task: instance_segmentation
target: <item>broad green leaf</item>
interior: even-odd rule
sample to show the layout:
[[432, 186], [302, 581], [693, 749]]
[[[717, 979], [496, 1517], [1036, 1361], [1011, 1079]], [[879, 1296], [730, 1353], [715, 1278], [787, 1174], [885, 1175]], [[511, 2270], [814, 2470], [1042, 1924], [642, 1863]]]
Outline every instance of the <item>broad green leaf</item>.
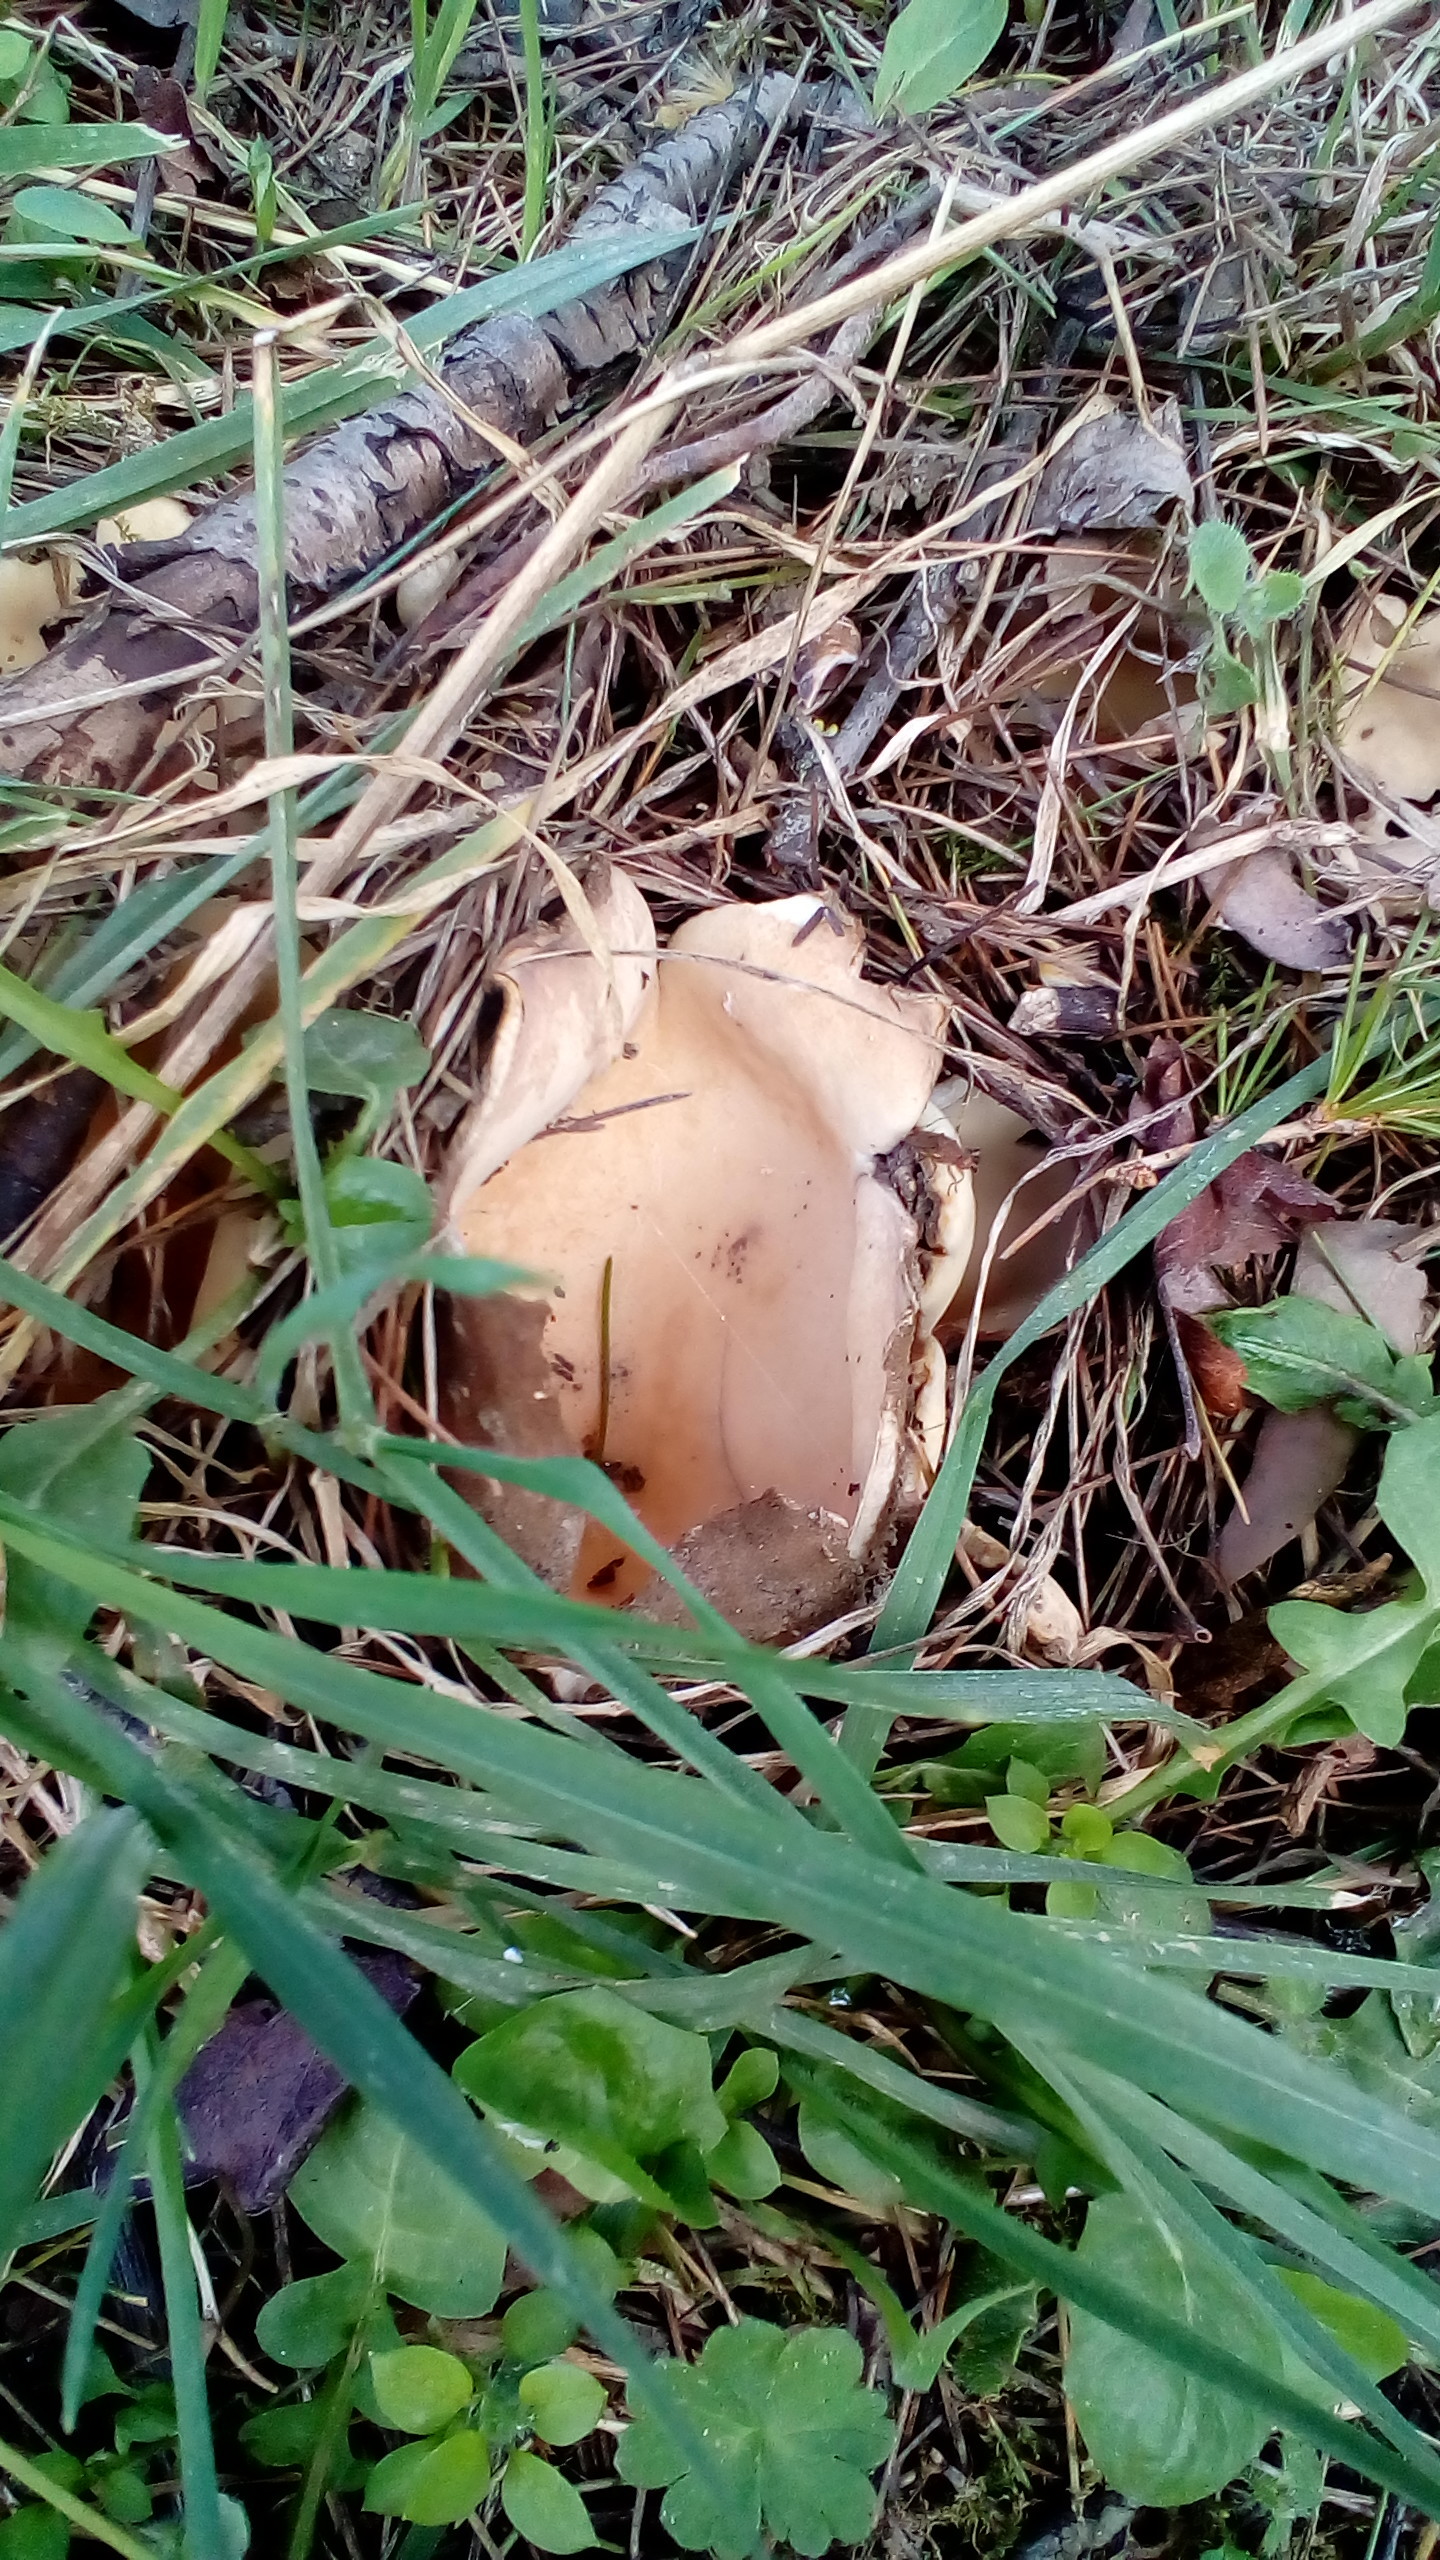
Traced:
[[441, 2526], [460, 2522], [482, 2502], [489, 2486], [489, 2449], [482, 2434], [466, 2428], [438, 2442], [404, 2445], [378, 2462], [369, 2474], [364, 2502], [367, 2511], [399, 2516], [419, 2526]]
[[737, 2325], [712, 2333], [696, 2365], [672, 2369], [673, 2389], [706, 2438], [731, 2494], [722, 2509], [663, 2432], [647, 2416], [636, 2419], [619, 2443], [617, 2469], [635, 2487], [666, 2487], [661, 2520], [684, 2549], [714, 2551], [720, 2560], [747, 2560], [763, 2525], [772, 2538], [805, 2555], [820, 2555], [834, 2542], [864, 2541], [874, 2522], [875, 2497], [869, 2476], [892, 2450], [893, 2430], [880, 2393], [861, 2387], [862, 2361], [859, 2344], [843, 2329], [804, 2329], [790, 2332], [744, 2317]]
[[[133, 1524], [149, 1465], [149, 1453], [125, 1424], [109, 1422], [107, 1398], [90, 1405], [59, 1409], [7, 1430], [0, 1439], [0, 1489], [37, 1513], [64, 1524], [77, 1537], [110, 1537]], [[9, 1635], [61, 1657], [83, 1633], [94, 1611], [82, 1593], [59, 1577], [39, 1571], [13, 1552], [7, 1558], [5, 1622]]]
[[1365, 1999], [1351, 2014], [1343, 2018], [1307, 2017], [1285, 2023], [1282, 2030], [1287, 2042], [1308, 2055], [1340, 2067], [1356, 2087], [1379, 2097], [1408, 2119], [1440, 2136], [1440, 2050], [1417, 2056], [1408, 2050], [1385, 1994], [1377, 1991]]
[[772, 2096], [778, 2086], [779, 2068], [776, 2056], [765, 2048], [750, 2046], [742, 2051], [716, 2092], [717, 2102], [725, 2115], [732, 2119]]
[[48, 121], [41, 132], [23, 125], [0, 129], [0, 180], [25, 177], [40, 169], [67, 168], [79, 170], [118, 165], [157, 156], [174, 147], [173, 137], [165, 136], [142, 124], [131, 123], [70, 125], [58, 130]]
[[[1356, 2362], [1335, 2332], [1345, 2299], [1328, 2286], [1321, 2289], [1329, 2316], [1322, 2320], [1307, 2289], [1286, 2287], [1268, 2262], [1133, 2118], [1129, 2087], [1069, 2055], [1051, 2058], [1056, 2088], [1069, 2101], [1109, 2171], [1122, 2182], [1131, 2206], [1151, 2223], [1183, 2265], [1187, 2289], [1196, 2301], [1217, 2285], [1233, 2294], [1237, 2314], [1274, 2333], [1277, 2378], [1332, 2413], [1351, 2404], [1404, 2455], [1418, 2453], [1421, 2463], [1432, 2468], [1431, 2449], [1377, 2388], [1366, 2367]], [[1365, 2306], [1349, 2306], [1364, 2322]]]
[[332, 1009], [307, 1028], [305, 1036], [306, 1081], [313, 1092], [383, 1101], [420, 1081], [430, 1066], [430, 1053], [410, 1023], [395, 1017], [355, 1010]]
[[560, 2298], [543, 2288], [521, 2295], [505, 2312], [501, 2329], [502, 2349], [506, 2360], [529, 2367], [562, 2354], [578, 2334], [579, 2324], [568, 2307]]
[[24, 2507], [0, 2524], [0, 2560], [66, 2560], [72, 2546], [72, 2530], [69, 2520], [52, 2508], [38, 2504]]
[[1195, 527], [1189, 539], [1190, 583], [1211, 613], [1223, 619], [1236, 614], [1252, 578], [1254, 565], [1249, 543], [1238, 527], [1214, 518]]
[[950, 1754], [895, 1772], [895, 1784], [906, 1785], [915, 1777], [940, 1803], [980, 1807], [988, 1795], [1005, 1792], [1005, 1774], [1010, 1759], [1018, 1756], [1045, 1774], [1051, 1789], [1075, 1781], [1091, 1793], [1105, 1775], [1106, 1755], [1103, 1726], [1099, 1718], [1063, 1723], [1006, 1721], [1003, 1692], [996, 1697], [997, 1721], [986, 1725]]
[[503, 2214], [505, 2233], [539, 2279], [567, 2296], [596, 2341], [629, 2375], [632, 2402], [661, 2417], [708, 2478], [709, 2458], [612, 2304], [611, 2290], [514, 2170], [504, 2146], [479, 2123], [447, 2076], [395, 2017], [379, 1993], [256, 1854], [251, 1819], [223, 1780], [209, 1778], [202, 1795], [191, 1778], [137, 1747], [121, 1726], [97, 1712], [52, 1673], [34, 1671], [0, 1634], [0, 1677], [20, 1678], [43, 1699], [43, 1708], [0, 1690], [4, 1726], [44, 1732], [46, 1753], [55, 1765], [94, 1766], [102, 1785], [132, 1801], [200, 1888], [216, 1917], [281, 2000], [373, 2108], [410, 2129], [414, 2147], [448, 2196], [485, 2200], [484, 2222]]
[[341, 1276], [384, 1272], [408, 1255], [422, 1251], [434, 1225], [434, 1204], [424, 1179], [413, 1167], [377, 1157], [363, 1156], [344, 1159], [326, 1171], [325, 1192]]
[[1305, 597], [1305, 580], [1293, 571], [1271, 571], [1260, 577], [1244, 596], [1239, 611], [1239, 618], [1247, 631], [1256, 636], [1275, 623], [1297, 613]]
[[[997, 2257], [1107, 2325], [1163, 2356], [1186, 2382], [1202, 2381], [1251, 2407], [1265, 2433], [1280, 2425], [1427, 2509], [1440, 2504], [1440, 2474], [1428, 2447], [1410, 2427], [1404, 2452], [1364, 2429], [1340, 2421], [1313, 2394], [1298, 2391], [1271, 2352], [1258, 2362], [1239, 2337], [1214, 2345], [1194, 2322], [1174, 2313], [1101, 2265], [1045, 2239], [1026, 2219], [999, 2210], [979, 2187], [899, 2134], [874, 2125], [858, 2107], [836, 2100], [837, 2112], [856, 2140], [872, 2145], [877, 2162], [905, 2177], [911, 2193]], [[1242, 2166], [1217, 2143], [1209, 2146], [1221, 2160]], [[1376, 2264], [1397, 2265], [1392, 2253], [1381, 2250]], [[1195, 2128], [1178, 2128], [1187, 2139]]]
[[1208, 1318], [1211, 1331], [1244, 1361], [1246, 1390], [1285, 1413], [1337, 1398], [1362, 1401], [1361, 1420], [1376, 1421], [1377, 1407], [1366, 1401], [1368, 1390], [1385, 1399], [1394, 1399], [1396, 1361], [1381, 1332], [1362, 1317], [1302, 1296], [1285, 1296], [1259, 1309], [1232, 1309]]
[[878, 115], [892, 108], [901, 114], [922, 115], [943, 104], [982, 66], [1005, 29], [1009, 0], [909, 0], [889, 26], [875, 83], [874, 104]]
[[904, 2185], [890, 2171], [879, 2166], [811, 2100], [802, 2100], [797, 2119], [797, 2135], [807, 2160], [817, 2175], [843, 2192], [876, 2209], [887, 2209], [904, 2200]]
[[1344, 1709], [1357, 1730], [1387, 1748], [1402, 1740], [1408, 1716], [1406, 1687], [1422, 1658], [1434, 1627], [1434, 1611], [1422, 1603], [1391, 1601], [1369, 1611], [1346, 1610], [1300, 1600], [1277, 1603], [1267, 1615], [1271, 1631], [1288, 1654], [1308, 1672], [1325, 1676], [1325, 1696]]
[[1387, 1444], [1377, 1495], [1377, 1507], [1386, 1526], [1397, 1537], [1420, 1572], [1431, 1599], [1440, 1604], [1440, 1417], [1439, 1413], [1395, 1431]]
[[1404, 2331], [1387, 2312], [1305, 2270], [1280, 2269], [1279, 2279], [1327, 2329], [1373, 2381], [1379, 2382], [1401, 2368], [1408, 2359], [1408, 2346]]
[[447, 2425], [467, 2407], [475, 2392], [470, 2372], [459, 2358], [441, 2349], [416, 2344], [370, 2357], [370, 2369], [374, 2400], [386, 2424], [413, 2435], [429, 2435]]
[[710, 2184], [741, 2200], [755, 2200], [770, 2194], [780, 2182], [781, 2172], [771, 2147], [756, 2127], [742, 2121], [732, 2121], [719, 2144], [704, 2155], [704, 2172]]
[[1023, 1853], [1036, 1853], [1048, 1845], [1051, 1836], [1050, 1825], [1045, 1811], [1028, 1796], [1006, 1793], [987, 1796], [985, 1808], [996, 1838], [1007, 1848]]
[[9, 2257], [21, 2221], [62, 2142], [76, 2130], [117, 2070], [137, 2020], [122, 1996], [134, 1944], [137, 1898], [149, 1863], [144, 1829], [127, 1810], [94, 1811], [50, 1850], [16, 1897], [0, 1935], [0, 2048], [7, 2061], [0, 2083], [0, 2264]]
[[290, 2200], [320, 2238], [344, 2258], [372, 2263], [383, 2285], [406, 2301], [445, 2318], [475, 2318], [492, 2308], [503, 2277], [506, 2248], [501, 2230], [406, 2136], [396, 2131], [375, 2108], [357, 2101], [332, 2125], [291, 2184]]
[[548, 2445], [563, 2447], [577, 2442], [590, 2433], [605, 2410], [607, 2396], [604, 2385], [583, 2367], [561, 2358], [533, 2369], [522, 2377], [517, 2392], [522, 2413], [537, 2436]]
[[556, 2554], [572, 2554], [593, 2547], [595, 2536], [580, 2492], [549, 2463], [531, 2451], [521, 2449], [511, 2454], [502, 2478], [501, 2501], [506, 2517], [522, 2539], [543, 2551]]
[[1087, 1859], [1105, 1859], [1113, 1844], [1114, 1830], [1110, 1817], [1098, 1806], [1080, 1802], [1068, 1808], [1062, 1818], [1060, 1829], [1071, 1855]]
[[1003, 2263], [982, 2253], [966, 2274], [964, 2301], [956, 2310], [965, 2314], [946, 2356], [947, 2367], [966, 2391], [979, 2400], [995, 2397], [1011, 2378], [1020, 2349], [1037, 2323], [1039, 2290], [1031, 2283], [1016, 2279]]
[[1262, 698], [1258, 678], [1243, 661], [1217, 641], [1205, 653], [1202, 671], [1206, 706], [1215, 714], [1223, 717], [1254, 706]]
[[[329, 2417], [325, 2395], [318, 2395], [311, 2401], [264, 2407], [240, 2429], [240, 2440], [251, 2457], [265, 2468], [306, 2469], [315, 2454]], [[355, 2460], [346, 2432], [339, 2460], [330, 2473], [331, 2489], [353, 2491], [363, 2485], [367, 2469]]]
[[[1181, 2507], [1216, 2492], [1255, 2460], [1271, 2428], [1265, 2416], [1196, 2374], [1181, 2373], [1169, 2359], [1074, 2305], [1065, 2386], [1089, 2451], [1110, 2485], [1139, 2505]], [[1261, 2362], [1274, 2362], [1279, 2341], [1221, 2269], [1125, 2194], [1099, 2196], [1090, 2204], [1078, 2256], [1213, 2343]]]
[[728, 2123], [713, 2094], [709, 2047], [704, 2038], [647, 2015], [604, 1988], [557, 1995], [507, 2019], [461, 2056], [454, 2073], [461, 2086], [497, 2116], [569, 2145], [625, 2175], [625, 2161], [648, 2167], [674, 2146], [689, 2143], [706, 2153], [724, 2137]]
[[23, 188], [13, 197], [5, 237], [14, 244], [30, 246], [55, 242], [66, 244], [125, 245], [133, 239], [129, 225], [114, 208], [78, 189], [46, 184]]
[[377, 2296], [376, 2280], [369, 2266], [349, 2262], [336, 2269], [282, 2286], [262, 2304], [256, 2320], [256, 2337], [264, 2353], [275, 2360], [303, 2370], [322, 2367], [343, 2351]]
[[494, 1295], [526, 1277], [513, 1267], [479, 1258], [408, 1251], [404, 1227], [383, 1223], [351, 1241], [375, 1239], [375, 1258], [363, 1258], [342, 1278], [302, 1299], [289, 1313], [267, 1327], [255, 1370], [256, 1389], [270, 1400], [276, 1397], [286, 1366], [305, 1342], [332, 1337], [339, 1326], [353, 1327], [360, 1312], [378, 1288], [416, 1282], [464, 1296]]

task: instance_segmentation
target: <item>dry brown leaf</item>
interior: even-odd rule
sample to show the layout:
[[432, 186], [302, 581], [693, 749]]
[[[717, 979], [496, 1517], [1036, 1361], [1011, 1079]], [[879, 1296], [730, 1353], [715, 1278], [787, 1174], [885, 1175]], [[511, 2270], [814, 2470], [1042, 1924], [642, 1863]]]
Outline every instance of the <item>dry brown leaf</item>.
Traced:
[[1229, 1296], [1216, 1274], [1234, 1270], [1291, 1242], [1302, 1227], [1334, 1216], [1334, 1201], [1282, 1162], [1251, 1151], [1240, 1157], [1164, 1230], [1154, 1249], [1160, 1295], [1175, 1312], [1199, 1315], [1229, 1303]]
[[[717, 907], [690, 919], [659, 954], [644, 899], [618, 869], [591, 897], [600, 951], [567, 920], [502, 958], [502, 1015], [484, 1089], [452, 1148], [445, 1207], [450, 1245], [538, 1272], [535, 1288], [456, 1306], [443, 1418], [459, 1436], [524, 1454], [583, 1451], [600, 1458], [648, 1526], [752, 1633], [792, 1634], [848, 1604], [927, 1475], [915, 1427], [916, 1394], [934, 1378], [928, 1326], [968, 1256], [973, 1210], [964, 1166], [922, 1156], [936, 1252], [924, 1270], [917, 1224], [880, 1165], [922, 1123], [938, 1066], [944, 1006], [862, 980], [860, 928], [816, 897]], [[633, 1597], [652, 1577], [613, 1537], [539, 1497], [480, 1483], [475, 1497], [528, 1561], [560, 1587], [619, 1602]]]
[[1178, 403], [1167, 399], [1149, 422], [1111, 402], [1080, 428], [1044, 471], [1033, 503], [1032, 523], [1036, 528], [1064, 532], [1152, 527], [1176, 509], [1188, 517], [1193, 508], [1193, 494]]
[[1287, 857], [1275, 848], [1262, 848], [1219, 877], [1214, 895], [1222, 922], [1262, 956], [1297, 971], [1320, 972], [1345, 966], [1350, 956], [1350, 935], [1343, 918], [1328, 912], [1298, 880]]
[[1332, 1222], [1309, 1230], [1300, 1243], [1292, 1291], [1348, 1313], [1360, 1313], [1377, 1327], [1398, 1356], [1421, 1351], [1427, 1335], [1428, 1283], [1415, 1251], [1434, 1239], [1432, 1231], [1382, 1219]]
[[1233, 1582], [1258, 1569], [1308, 1527], [1321, 1505], [1341, 1485], [1360, 1435], [1324, 1405], [1296, 1413], [1267, 1412], [1262, 1421], [1244, 1488], [1244, 1513], [1237, 1506], [1223, 1526], [1215, 1553], [1216, 1566], [1227, 1581]]
[[1246, 1403], [1246, 1366], [1238, 1354], [1222, 1342], [1200, 1316], [1172, 1308], [1178, 1342], [1193, 1383], [1203, 1405], [1212, 1416], [1231, 1420], [1240, 1414]]

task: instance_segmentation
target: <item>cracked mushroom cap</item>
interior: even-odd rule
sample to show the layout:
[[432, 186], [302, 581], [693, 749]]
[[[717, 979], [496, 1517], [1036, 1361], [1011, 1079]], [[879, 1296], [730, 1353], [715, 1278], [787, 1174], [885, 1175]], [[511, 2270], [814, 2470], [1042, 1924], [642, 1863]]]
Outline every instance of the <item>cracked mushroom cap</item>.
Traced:
[[[452, 1147], [445, 1205], [451, 1247], [535, 1271], [533, 1291], [455, 1304], [444, 1419], [465, 1440], [522, 1454], [585, 1453], [601, 1461], [654, 1533], [741, 1624], [771, 1637], [817, 1624], [855, 1600], [901, 1508], [924, 1484], [913, 1424], [916, 1394], [930, 1371], [916, 1223], [881, 1166], [921, 1122], [940, 1065], [943, 1004], [863, 980], [861, 928], [815, 897], [718, 906], [687, 921], [661, 952], [635, 885], [615, 870], [593, 894], [586, 933], [572, 921], [528, 938], [500, 961], [503, 1013], [484, 1088]], [[537, 1496], [481, 1483], [476, 1497], [521, 1554], [556, 1585], [593, 1598], [632, 1599], [651, 1577], [609, 1534]], [[938, 1248], [964, 1262], [971, 1236], [969, 1174], [945, 1167]]]

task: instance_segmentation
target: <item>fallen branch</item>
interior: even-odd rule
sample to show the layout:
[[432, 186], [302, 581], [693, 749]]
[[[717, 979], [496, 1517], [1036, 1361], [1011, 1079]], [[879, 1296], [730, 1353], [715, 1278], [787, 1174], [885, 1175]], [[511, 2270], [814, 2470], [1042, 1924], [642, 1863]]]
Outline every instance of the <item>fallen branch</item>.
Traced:
[[[497, 316], [456, 338], [441, 370], [314, 442], [287, 467], [284, 483], [291, 602], [303, 608], [362, 574], [435, 517], [495, 459], [497, 435], [524, 446], [563, 408], [581, 379], [646, 346], [671, 305], [676, 273], [664, 243], [709, 210], [733, 175], [751, 165], [774, 126], [823, 113], [831, 93], [770, 73], [743, 94], [698, 114], [605, 187], [573, 228], [577, 244], [622, 230], [655, 235], [656, 261], [542, 319]], [[135, 779], [169, 715], [174, 689], [250, 640], [258, 612], [254, 502], [248, 491], [206, 508], [176, 541], [131, 546], [118, 555], [126, 587], [35, 666], [0, 686], [0, 769], [16, 779], [118, 789]]]

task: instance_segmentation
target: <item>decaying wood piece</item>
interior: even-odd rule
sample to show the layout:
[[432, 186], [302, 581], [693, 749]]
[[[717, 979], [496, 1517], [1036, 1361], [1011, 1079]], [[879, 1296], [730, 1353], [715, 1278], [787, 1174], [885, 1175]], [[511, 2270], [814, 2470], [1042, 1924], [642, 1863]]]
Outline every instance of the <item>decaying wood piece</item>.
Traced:
[[[698, 114], [605, 187], [573, 228], [572, 241], [592, 243], [618, 230], [654, 234], [657, 260], [540, 320], [500, 315], [455, 338], [436, 383], [420, 382], [311, 444], [284, 473], [291, 599], [299, 606], [334, 592], [436, 516], [495, 455], [492, 430], [525, 444], [563, 407], [580, 379], [645, 347], [663, 318], [677, 275], [663, 245], [707, 210], [732, 177], [750, 165], [774, 125], [824, 114], [829, 91], [768, 73], [741, 95]], [[248, 492], [206, 508], [178, 541], [132, 545], [120, 554], [127, 597], [101, 608], [44, 659], [0, 687], [0, 772], [36, 781], [121, 788], [136, 774], [165, 724], [175, 686], [231, 653], [255, 629], [257, 594], [254, 501]]]

